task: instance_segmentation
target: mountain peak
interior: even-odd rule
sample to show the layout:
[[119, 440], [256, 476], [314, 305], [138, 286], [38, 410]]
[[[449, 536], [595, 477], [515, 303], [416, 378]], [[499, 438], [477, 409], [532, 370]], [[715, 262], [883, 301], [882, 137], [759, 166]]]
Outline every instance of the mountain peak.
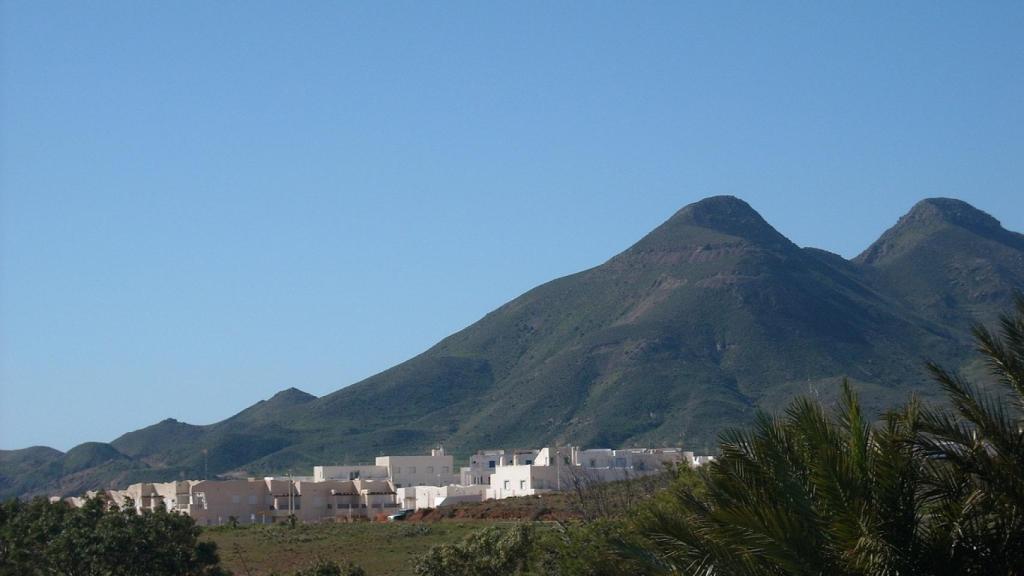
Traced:
[[999, 221], [990, 215], [961, 200], [950, 198], [927, 198], [914, 205], [906, 215], [902, 217], [897, 225], [926, 224], [931, 224], [943, 222], [963, 227], [975, 231], [993, 231], [1001, 229], [1001, 225]]
[[295, 404], [304, 403], [315, 399], [318, 397], [300, 390], [294, 387], [290, 387], [277, 393], [267, 401], [272, 403], [287, 404]]
[[854, 260], [864, 264], [874, 264], [902, 253], [945, 228], [951, 226], [965, 230], [982, 237], [1018, 244], [1020, 240], [1014, 239], [1007, 240], [1007, 236], [1016, 236], [1003, 229], [1000, 222], [990, 215], [961, 200], [950, 198], [927, 198], [917, 203], [875, 242]]
[[642, 250], [651, 249], [670, 249], [683, 246], [713, 242], [712, 237], [700, 232], [705, 231], [739, 238], [754, 244], [788, 248], [796, 248], [793, 244], [762, 218], [760, 214], [744, 201], [733, 196], [724, 195], [709, 197], [683, 207], [668, 220], [645, 237], [634, 247]]
[[693, 224], [710, 227], [724, 223], [739, 221], [753, 222], [758, 220], [763, 221], [758, 213], [746, 202], [734, 196], [728, 195], [720, 195], [701, 199], [682, 208], [673, 216], [673, 220], [678, 219], [686, 220]]

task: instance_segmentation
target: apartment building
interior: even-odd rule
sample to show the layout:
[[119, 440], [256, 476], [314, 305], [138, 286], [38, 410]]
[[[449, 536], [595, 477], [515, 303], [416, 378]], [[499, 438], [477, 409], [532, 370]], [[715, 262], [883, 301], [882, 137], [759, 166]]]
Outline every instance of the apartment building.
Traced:
[[490, 474], [498, 467], [512, 465], [526, 465], [533, 464], [539, 451], [535, 450], [516, 450], [508, 451], [500, 449], [496, 450], [481, 450], [470, 456], [469, 466], [460, 468], [460, 485], [490, 485]]
[[578, 448], [571, 446], [547, 447], [537, 451], [530, 464], [512, 462], [495, 468], [490, 475], [487, 499], [500, 499], [518, 496], [528, 496], [543, 492], [567, 490], [573, 486], [572, 477], [574, 467], [578, 468], [576, 461]]
[[307, 522], [341, 519], [351, 519], [357, 517], [372, 517], [394, 513], [398, 508], [395, 502], [395, 492], [389, 480], [354, 479], [317, 482], [297, 482], [295, 487], [298, 503], [294, 513], [299, 520]]
[[455, 471], [453, 457], [445, 452], [442, 446], [431, 450], [431, 455], [397, 456], [384, 456], [376, 457], [375, 466], [387, 468], [387, 476], [391, 481], [396, 489], [411, 486], [443, 486], [457, 483], [460, 477]]

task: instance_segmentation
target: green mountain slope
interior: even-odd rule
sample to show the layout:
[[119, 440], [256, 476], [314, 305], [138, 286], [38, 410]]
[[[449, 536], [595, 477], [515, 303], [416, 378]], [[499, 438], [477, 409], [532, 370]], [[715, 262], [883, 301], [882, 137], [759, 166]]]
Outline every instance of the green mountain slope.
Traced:
[[962, 325], [974, 319], [992, 321], [1004, 310], [1014, 290], [1024, 286], [1024, 235], [1005, 230], [995, 218], [959, 200], [938, 198], [921, 201], [854, 261], [866, 268], [873, 281], [923, 315], [956, 326]]
[[[319, 399], [291, 388], [216, 425], [193, 426], [171, 420], [119, 437], [88, 479], [101, 486], [114, 480], [200, 477], [206, 457], [211, 474], [255, 474], [307, 469], [313, 464], [365, 461], [381, 453], [419, 452], [440, 441], [460, 454], [487, 447], [534, 446], [561, 440], [591, 446], [680, 443], [699, 450], [712, 447], [722, 427], [746, 423], [757, 408], [775, 409], [800, 392], [832, 398], [843, 376], [857, 383], [870, 410], [881, 410], [905, 399], [909, 391], [933, 392], [921, 367], [924, 358], [938, 358], [950, 366], [962, 363], [969, 355], [968, 323], [1006, 307], [1014, 289], [1024, 286], [1024, 246], [1021, 235], [1003, 230], [995, 219], [959, 201], [925, 200], [852, 262], [822, 250], [796, 247], [744, 202], [732, 197], [713, 197], [685, 207], [630, 248], [597, 267], [546, 283], [511, 301], [413, 359]], [[83, 484], [62, 482], [57, 467], [69, 456], [48, 454], [35, 469], [59, 475], [42, 484], [34, 480], [0, 484], [7, 496]], [[25, 473], [26, 465], [11, 465], [12, 478], [45, 478], [44, 472]]]

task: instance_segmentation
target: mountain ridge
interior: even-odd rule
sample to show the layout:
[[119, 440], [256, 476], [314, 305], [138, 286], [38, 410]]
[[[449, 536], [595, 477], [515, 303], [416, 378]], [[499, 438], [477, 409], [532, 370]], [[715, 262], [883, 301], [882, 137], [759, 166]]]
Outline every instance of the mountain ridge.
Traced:
[[55, 471], [67, 456], [36, 451], [31, 461], [3, 453], [0, 495], [23, 495], [135, 480], [193, 477], [208, 464], [211, 473], [233, 475], [279, 472], [292, 467], [366, 460], [384, 451], [420, 451], [440, 441], [460, 455], [477, 448], [535, 445], [557, 441], [591, 445], [684, 444], [697, 449], [710, 449], [720, 428], [746, 424], [757, 409], [777, 409], [796, 393], [834, 394], [841, 378], [849, 378], [860, 387], [869, 408], [878, 411], [905, 399], [910, 391], [929, 394], [929, 380], [917, 360], [932, 357], [963, 367], [970, 354], [969, 322], [989, 319], [1024, 281], [1024, 236], [1003, 229], [996, 219], [956, 199], [924, 199], [859, 256], [850, 260], [820, 249], [795, 246], [741, 199], [718, 195], [687, 205], [638, 241], [598, 266], [541, 284], [506, 303], [405, 362], [319, 398], [290, 387], [222, 421], [201, 427], [169, 419], [119, 437], [110, 444], [111, 452], [93, 448], [91, 455], [108, 458], [68, 479]]

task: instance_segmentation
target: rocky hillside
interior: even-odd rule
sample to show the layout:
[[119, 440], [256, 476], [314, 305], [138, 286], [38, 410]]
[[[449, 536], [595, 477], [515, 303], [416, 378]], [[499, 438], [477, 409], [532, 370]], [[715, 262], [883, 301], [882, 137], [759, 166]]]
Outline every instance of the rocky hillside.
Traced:
[[460, 454], [484, 447], [532, 446], [558, 441], [593, 446], [681, 443], [696, 450], [713, 449], [716, 434], [724, 427], [746, 423], [757, 408], [774, 409], [798, 393], [831, 398], [844, 376], [857, 384], [870, 407], [878, 411], [905, 399], [911, 390], [927, 396], [935, 393], [921, 367], [925, 357], [964, 367], [972, 352], [968, 332], [971, 321], [989, 321], [1009, 304], [1014, 290], [1024, 288], [1024, 236], [1003, 229], [994, 218], [956, 199], [924, 199], [861, 255], [851, 261], [825, 251], [795, 246], [741, 199], [715, 196], [685, 207], [637, 243], [595, 268], [549, 282], [527, 292], [409, 361], [319, 399], [292, 388], [215, 425], [197, 426], [167, 420], [80, 453], [80, 446], [64, 454], [43, 447], [0, 453], [0, 491], [4, 496], [67, 492], [128, 481], [200, 476], [205, 452], [211, 474], [279, 472], [324, 463], [364, 461], [380, 453], [421, 451], [440, 441]]

